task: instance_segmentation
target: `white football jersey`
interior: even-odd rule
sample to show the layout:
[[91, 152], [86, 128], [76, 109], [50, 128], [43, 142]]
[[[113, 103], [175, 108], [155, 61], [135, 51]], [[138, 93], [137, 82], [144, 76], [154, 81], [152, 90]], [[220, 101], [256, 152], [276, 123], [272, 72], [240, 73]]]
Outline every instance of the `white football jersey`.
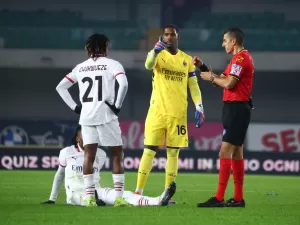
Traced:
[[105, 103], [104, 101], [108, 101], [110, 104], [114, 104], [115, 98], [115, 88], [116, 76], [120, 75], [125, 73], [123, 66], [119, 62], [109, 58], [105, 57], [100, 57], [95, 60], [91, 58], [76, 66], [66, 77], [70, 82], [74, 83], [78, 82], [79, 90], [79, 95], [82, 106], [82, 110], [80, 116], [79, 124], [84, 125], [98, 125], [107, 123], [112, 120], [118, 118]]
[[[61, 150], [59, 156], [59, 162], [60, 166], [65, 168], [65, 186], [67, 190], [68, 185], [73, 186], [81, 186], [81, 184], [84, 188], [83, 173], [84, 151], [79, 147], [74, 147], [76, 146], [72, 145]], [[100, 171], [104, 164], [106, 159], [106, 154], [102, 149], [98, 148], [96, 155], [95, 161], [93, 166], [94, 168], [94, 180], [97, 188], [99, 186], [100, 176]]]

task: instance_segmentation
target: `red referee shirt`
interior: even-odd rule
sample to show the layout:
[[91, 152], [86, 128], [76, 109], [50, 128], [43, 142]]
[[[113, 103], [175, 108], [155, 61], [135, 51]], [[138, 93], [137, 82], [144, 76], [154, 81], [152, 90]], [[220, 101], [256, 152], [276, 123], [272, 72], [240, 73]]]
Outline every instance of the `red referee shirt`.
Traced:
[[253, 62], [252, 57], [248, 52], [247, 50], [243, 50], [238, 53], [234, 55], [231, 61], [228, 65], [226, 69], [223, 73], [227, 78], [230, 76], [235, 76], [233, 77], [239, 80], [233, 89], [229, 90], [224, 88], [223, 102], [248, 102], [250, 99], [250, 95], [252, 91], [253, 80], [254, 70], [254, 66]]

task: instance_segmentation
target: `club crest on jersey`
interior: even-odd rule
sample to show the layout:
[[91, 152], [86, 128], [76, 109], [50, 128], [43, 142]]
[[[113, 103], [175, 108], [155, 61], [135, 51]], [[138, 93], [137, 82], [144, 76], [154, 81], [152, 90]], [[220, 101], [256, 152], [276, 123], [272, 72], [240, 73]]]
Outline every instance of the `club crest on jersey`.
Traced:
[[184, 60], [183, 62], [183, 66], [186, 67], [187, 65], [186, 61]]
[[243, 57], [239, 56], [238, 56], [236, 60], [236, 62], [242, 63], [244, 59]]

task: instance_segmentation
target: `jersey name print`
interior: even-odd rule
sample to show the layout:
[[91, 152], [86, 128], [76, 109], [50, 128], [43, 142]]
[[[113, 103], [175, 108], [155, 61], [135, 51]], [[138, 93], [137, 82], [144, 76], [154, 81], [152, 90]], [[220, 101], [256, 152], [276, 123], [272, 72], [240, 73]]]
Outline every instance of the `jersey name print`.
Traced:
[[103, 70], [107, 70], [107, 65], [91, 65], [93, 66], [88, 66], [80, 67], [79, 72], [84, 72], [95, 71], [99, 70], [97, 71]]

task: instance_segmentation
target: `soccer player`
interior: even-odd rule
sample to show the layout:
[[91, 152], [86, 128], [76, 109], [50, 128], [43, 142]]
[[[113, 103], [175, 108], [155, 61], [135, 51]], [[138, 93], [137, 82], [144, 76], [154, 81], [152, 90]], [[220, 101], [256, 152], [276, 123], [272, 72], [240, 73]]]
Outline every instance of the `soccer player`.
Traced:
[[[224, 48], [227, 54], [232, 54], [233, 58], [223, 73], [219, 76], [215, 75], [212, 71], [208, 71], [207, 67], [199, 57], [194, 57], [194, 62], [197, 67], [206, 72], [202, 72], [200, 76], [204, 80], [208, 81], [217, 86], [224, 88], [222, 120], [224, 129], [221, 149], [219, 153], [220, 162], [219, 181], [219, 185], [215, 196], [204, 202], [197, 205], [199, 207], [245, 207], [245, 203], [243, 193], [244, 171], [243, 146], [251, 115], [252, 102], [250, 96], [252, 90], [254, 71], [254, 66], [252, 57], [248, 51], [243, 47], [244, 39], [244, 34], [239, 28], [230, 28], [224, 32], [222, 47]], [[231, 167], [233, 171], [234, 185], [234, 197], [225, 202], [224, 197], [231, 171]]]
[[[63, 181], [65, 181], [66, 197], [66, 203], [73, 205], [86, 206], [85, 195], [85, 188], [83, 178], [83, 172], [84, 151], [81, 131], [81, 127], [79, 126], [76, 131], [73, 140], [72, 138], [73, 145], [65, 148], [60, 151], [59, 158], [59, 166], [55, 175], [50, 196], [48, 201], [41, 203], [44, 204], [55, 204]], [[100, 171], [105, 163], [106, 159], [106, 153], [101, 148], [97, 148], [96, 159], [93, 166], [94, 170], [94, 179], [96, 191], [96, 202], [97, 206], [114, 205], [116, 198], [116, 193], [114, 189], [101, 187], [100, 182]], [[172, 197], [176, 190], [176, 184], [173, 182], [160, 196], [154, 198], [145, 196], [137, 195], [129, 191], [124, 191], [123, 197], [130, 205], [137, 206], [164, 206], [168, 205], [169, 199]]]
[[[95, 184], [93, 176], [93, 165], [97, 150], [97, 146], [108, 146], [112, 153], [113, 169], [113, 181], [117, 199], [117, 203], [123, 201], [122, 197], [124, 189], [124, 184], [125, 180], [122, 159], [123, 154], [121, 132], [117, 116], [119, 112], [127, 92], [128, 84], [124, 69], [120, 63], [107, 57], [108, 51], [109, 40], [104, 34], [94, 34], [87, 39], [85, 48], [88, 54], [89, 59], [77, 65], [58, 85], [56, 89], [64, 101], [71, 109], [80, 114], [79, 124], [82, 125], [82, 131], [84, 150], [84, 161], [83, 166], [84, 182], [86, 190], [86, 196], [87, 206], [96, 206], [94, 195], [95, 191]], [[77, 105], [72, 98], [68, 90], [73, 84], [78, 82], [81, 105]], [[116, 79], [119, 84], [118, 94], [115, 102], [115, 83]]]
[[170, 183], [174, 181], [178, 172], [178, 159], [180, 148], [184, 148], [188, 147], [187, 112], [187, 88], [189, 87], [192, 98], [196, 108], [196, 126], [200, 127], [204, 119], [204, 114], [201, 95], [195, 72], [195, 67], [192, 62], [192, 57], [178, 49], [178, 29], [173, 25], [166, 25], [163, 30], [163, 35], [155, 45], [154, 49], [149, 52], [145, 64], [146, 70], [153, 70], [152, 83], [152, 94], [149, 108], [145, 124], [145, 129], [144, 150], [139, 167], [136, 190], [136, 194], [142, 194], [147, 180], [152, 168], [152, 164], [158, 148], [166, 138], [167, 151], [167, 157], [165, 181], [165, 187], [168, 187]]

